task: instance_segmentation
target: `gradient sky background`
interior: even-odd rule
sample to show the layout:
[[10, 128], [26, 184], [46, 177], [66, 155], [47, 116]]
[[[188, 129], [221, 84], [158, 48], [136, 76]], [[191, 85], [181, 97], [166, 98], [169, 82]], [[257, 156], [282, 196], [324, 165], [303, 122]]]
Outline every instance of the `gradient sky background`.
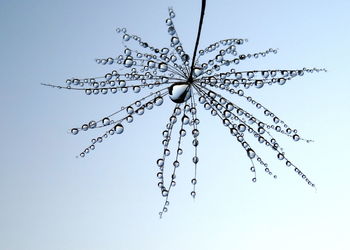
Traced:
[[157, 215], [163, 204], [157, 185], [155, 161], [162, 155], [161, 135], [173, 105], [168, 99], [159, 109], [150, 111], [126, 127], [123, 135], [113, 137], [102, 144], [89, 157], [82, 159], [75, 158], [95, 134], [91, 133], [72, 136], [67, 133], [68, 129], [110, 113], [145, 93], [134, 95], [87, 96], [77, 92], [41, 87], [40, 82], [63, 84], [66, 78], [98, 76], [110, 71], [112, 67], [95, 65], [94, 58], [114, 56], [122, 52], [121, 37], [115, 33], [115, 27], [127, 27], [128, 31], [159, 47], [169, 46], [169, 38], [165, 23], [168, 5], [174, 7], [176, 14], [175, 24], [186, 51], [192, 55], [200, 9], [200, 1], [171, 1], [167, 0], [131, 1], [18, 1], [0, 0], [1, 83], [0, 100], [1, 123], [0, 208], [0, 250], [88, 250], [229, 249], [249, 250], [254, 249], [284, 250], [325, 249], [342, 250], [350, 248], [349, 148], [349, 48], [350, 2], [346, 0], [322, 1], [250, 1], [208, 0], [200, 47], [225, 38], [250, 38], [243, 51], [253, 52], [279, 47], [279, 54], [243, 63], [237, 69], [260, 69], [318, 67], [328, 69], [328, 73], [308, 74], [283, 86], [272, 86], [247, 92], [264, 104], [307, 138], [315, 139], [314, 143], [295, 142], [282, 136], [276, 136], [289, 156], [317, 185], [317, 193], [266, 149], [260, 153], [279, 177], [276, 181], [259, 168], [257, 184], [251, 182], [250, 163], [245, 153], [216, 117], [211, 117], [208, 111], [199, 108], [200, 128], [198, 194], [194, 203], [190, 197], [192, 172], [191, 158], [193, 153], [190, 136], [185, 137], [182, 166], [177, 175], [177, 187], [172, 190], [170, 210], [161, 221]]

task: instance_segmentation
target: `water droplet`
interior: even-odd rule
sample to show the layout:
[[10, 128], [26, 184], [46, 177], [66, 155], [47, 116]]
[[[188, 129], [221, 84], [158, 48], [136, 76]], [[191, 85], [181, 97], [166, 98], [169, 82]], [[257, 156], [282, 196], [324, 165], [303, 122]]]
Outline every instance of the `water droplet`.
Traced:
[[197, 129], [193, 129], [192, 132], [193, 137], [195, 137], [195, 138], [199, 136], [199, 130]]
[[123, 125], [119, 123], [115, 125], [114, 128], [115, 132], [118, 134], [119, 134], [123, 133], [124, 129]]
[[124, 53], [126, 56], [130, 56], [131, 54], [131, 50], [128, 48], [127, 47], [124, 51]]
[[108, 73], [105, 75], [105, 79], [108, 80], [106, 81], [111, 80], [112, 76], [112, 74]]
[[85, 89], [85, 94], [87, 95], [91, 95], [92, 91], [91, 89]]
[[157, 162], [158, 167], [160, 167], [164, 166], [164, 160], [162, 159], [158, 159]]
[[134, 94], [135, 93], [139, 93], [141, 89], [139, 86], [134, 86], [133, 89]]
[[189, 118], [188, 116], [184, 115], [182, 119], [183, 124], [185, 125], [189, 124], [190, 119]]
[[145, 108], [141, 107], [140, 108], [136, 110], [136, 113], [139, 115], [143, 115], [144, 113], [144, 109]]
[[256, 153], [254, 152], [255, 151], [250, 148], [247, 149], [247, 154], [250, 159], [253, 159], [256, 155]]
[[163, 191], [162, 189], [162, 195], [163, 197], [167, 197], [168, 196], [168, 192], [165, 188]]
[[97, 125], [95, 121], [90, 121], [89, 124], [89, 128], [94, 129], [92, 128], [96, 128]]
[[82, 126], [82, 130], [85, 131], [89, 130], [88, 129], [88, 125], [87, 124], [83, 124]]
[[197, 184], [197, 179], [195, 178], [194, 177], [191, 181], [192, 184], [195, 185]]
[[283, 160], [284, 159], [284, 155], [282, 153], [278, 153], [277, 156], [277, 157], [279, 160]]
[[[177, 160], [173, 162], [173, 166], [176, 168], [179, 167], [179, 163], [180, 164]], [[175, 179], [174, 176], [173, 174], [173, 179]]]
[[156, 106], [160, 106], [163, 102], [163, 98], [160, 96], [159, 96], [155, 98], [154, 102]]
[[238, 92], [237, 92], [239, 96], [243, 96], [244, 95], [244, 91], [242, 90], [238, 90]]
[[170, 26], [168, 29], [168, 33], [171, 35], [174, 35], [176, 32], [174, 26]]
[[286, 83], [286, 79], [284, 78], [279, 78], [278, 80], [278, 84], [283, 85]]
[[127, 57], [124, 61], [124, 66], [128, 68], [130, 68], [133, 64], [133, 59], [129, 57]]
[[255, 80], [255, 83], [254, 84], [256, 88], [262, 88], [264, 86], [264, 82], [261, 80]]
[[295, 141], [299, 141], [300, 138], [299, 135], [295, 134], [293, 136], [293, 140]]
[[158, 68], [161, 72], [166, 72], [168, 69], [168, 65], [166, 63], [162, 62], [163, 63], [159, 63]]
[[247, 76], [249, 79], [253, 78], [255, 74], [254, 73], [253, 71], [249, 71], [248, 73], [247, 71]]
[[150, 62], [149, 60], [147, 64], [148, 66], [148, 67], [152, 69], [155, 68], [156, 64], [154, 61], [150, 60]]
[[194, 72], [193, 72], [195, 77], [197, 77], [203, 74], [203, 70], [200, 68], [196, 67], [194, 70]]
[[186, 135], [186, 130], [182, 129], [179, 131], [180, 136], [183, 137]]
[[260, 134], [264, 134], [265, 130], [263, 127], [259, 127], [258, 130], [259, 135]]
[[129, 123], [133, 122], [133, 116], [129, 115], [128, 117], [127, 115], [126, 121]]
[[130, 40], [130, 36], [128, 34], [124, 34], [123, 39], [125, 41], [129, 41]]
[[168, 88], [169, 94], [170, 99], [174, 102], [177, 103], [182, 103], [187, 101], [191, 96], [191, 89], [189, 84], [187, 83], [175, 83]]
[[173, 44], [173, 45], [177, 45], [179, 42], [179, 41], [178, 37], [173, 37], [172, 36], [171, 41]]
[[111, 125], [110, 124], [110, 119], [107, 117], [106, 117], [102, 119], [102, 122], [103, 126]]
[[161, 50], [161, 54], [168, 54], [169, 53], [169, 49], [167, 48], [162, 48]]
[[242, 124], [240, 124], [238, 125], [238, 129], [240, 132], [244, 132], [246, 129], [246, 125]]
[[72, 134], [75, 135], [79, 133], [79, 130], [76, 128], [72, 128], [71, 131]]
[[170, 119], [169, 119], [171, 124], [175, 124], [177, 122], [177, 118], [175, 116], [171, 116]]

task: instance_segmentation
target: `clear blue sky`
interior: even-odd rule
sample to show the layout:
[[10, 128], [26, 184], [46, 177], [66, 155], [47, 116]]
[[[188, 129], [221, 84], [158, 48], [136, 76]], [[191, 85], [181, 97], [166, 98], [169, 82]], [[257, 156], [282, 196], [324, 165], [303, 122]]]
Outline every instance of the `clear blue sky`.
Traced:
[[176, 27], [186, 51], [192, 54], [200, 9], [200, 1], [134, 1], [15, 1], [1, 0], [0, 5], [0, 70], [1, 80], [0, 103], [1, 120], [0, 209], [0, 250], [112, 250], [162, 249], [177, 250], [238, 249], [242, 250], [261, 249], [293, 249], [344, 250], [350, 248], [349, 232], [350, 216], [349, 182], [350, 166], [348, 159], [350, 91], [348, 75], [350, 52], [349, 48], [350, 2], [345, 0], [319, 1], [208, 1], [200, 48], [223, 38], [240, 37], [250, 39], [243, 51], [255, 52], [271, 48], [279, 48], [279, 53], [241, 65], [239, 69], [260, 69], [318, 67], [328, 69], [328, 73], [311, 74], [294, 80], [283, 86], [273, 86], [248, 92], [299, 131], [302, 136], [313, 139], [314, 143], [293, 142], [287, 138], [277, 137], [288, 155], [317, 184], [317, 192], [305, 184], [291, 169], [287, 168], [265, 149], [262, 154], [278, 177], [275, 181], [259, 169], [257, 183], [251, 183], [250, 163], [245, 153], [219, 121], [203, 109], [199, 109], [200, 133], [197, 197], [194, 203], [190, 197], [192, 172], [191, 158], [193, 153], [190, 137], [185, 137], [182, 167], [177, 175], [178, 183], [172, 194], [169, 212], [161, 221], [157, 216], [163, 202], [157, 185], [155, 161], [162, 155], [161, 134], [173, 106], [168, 98], [161, 108], [148, 113], [125, 128], [124, 133], [105, 142], [87, 158], [79, 159], [74, 158], [88, 143], [93, 134], [73, 136], [67, 133], [69, 128], [110, 113], [141, 95], [86, 96], [78, 92], [59, 90], [40, 86], [41, 82], [63, 84], [66, 78], [100, 76], [112, 68], [95, 64], [94, 58], [114, 56], [122, 52], [121, 38], [115, 33], [115, 27], [127, 27], [129, 31], [160, 47], [169, 45], [165, 21], [168, 6], [172, 6], [176, 12]]

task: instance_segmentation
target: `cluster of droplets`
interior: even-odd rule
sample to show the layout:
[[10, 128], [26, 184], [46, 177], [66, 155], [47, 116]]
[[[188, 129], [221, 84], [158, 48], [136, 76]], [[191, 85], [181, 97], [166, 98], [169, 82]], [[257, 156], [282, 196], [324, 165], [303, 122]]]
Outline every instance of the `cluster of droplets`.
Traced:
[[[99, 136], [91, 139], [91, 143], [80, 153], [80, 157], [84, 157], [110, 136], [123, 133], [125, 124], [133, 122], [135, 117], [143, 115], [147, 110], [151, 110], [156, 106], [162, 105], [165, 96], [175, 103], [175, 107], [162, 134], [163, 156], [156, 161], [158, 169], [157, 175], [159, 188], [165, 200], [160, 215], [168, 211], [170, 190], [176, 185], [176, 171], [180, 166], [180, 157], [183, 153], [182, 142], [190, 128], [192, 135], [194, 175], [191, 180], [193, 188], [190, 194], [194, 199], [197, 194], [196, 188], [197, 180], [197, 166], [199, 159], [197, 150], [199, 143], [198, 138], [199, 134], [198, 125], [196, 95], [200, 104], [214, 116], [218, 117], [233, 137], [244, 149], [252, 165], [250, 169], [254, 175], [252, 181], [257, 182], [255, 162], [262, 167], [267, 174], [277, 178], [270, 169], [268, 164], [256, 153], [252, 145], [248, 141], [249, 136], [256, 139], [260, 143], [273, 150], [279, 160], [284, 161], [287, 167], [293, 167], [296, 173], [310, 185], [314, 186], [307, 176], [287, 158], [285, 152], [271, 133], [283, 134], [290, 137], [295, 141], [303, 140], [307, 142], [311, 141], [300, 137], [297, 130], [292, 128], [266, 107], [251, 97], [245, 94], [243, 89], [254, 87], [259, 89], [265, 86], [274, 84], [283, 85], [288, 81], [298, 76], [302, 76], [306, 73], [325, 71], [325, 69], [274, 69], [239, 71], [231, 67], [249, 60], [264, 57], [269, 54], [276, 54], [278, 50], [272, 48], [259, 52], [240, 54], [237, 48], [245, 44], [248, 39], [232, 38], [217, 41], [198, 51], [191, 66], [189, 62], [191, 58], [185, 51], [175, 28], [174, 20], [175, 16], [173, 9], [169, 8], [169, 17], [165, 20], [170, 38], [170, 47], [158, 48], [142, 40], [140, 36], [129, 34], [125, 28], [116, 28], [117, 33], [121, 35], [124, 47], [123, 53], [114, 57], [96, 59], [97, 64], [111, 66], [117, 65], [118, 69], [114, 69], [99, 77], [87, 78], [71, 78], [66, 80], [66, 86], [61, 86], [50, 84], [43, 85], [61, 89], [77, 90], [82, 91], [87, 95], [126, 93], [130, 91], [137, 93], [144, 89], [154, 91], [141, 98], [121, 108], [113, 113], [96, 120], [92, 120], [70, 130], [71, 134], [76, 135], [83, 131], [104, 128], [105, 132]], [[222, 95], [221, 92], [231, 94], [248, 102], [265, 115], [266, 121], [261, 120]], [[171, 176], [165, 176], [165, 167], [172, 150], [170, 142], [173, 137], [178, 138], [171, 169]], [[141, 51], [135, 50], [125, 44], [133, 41], [140, 46]], [[179, 123], [180, 127], [176, 134], [175, 125]], [[204, 56], [210, 58], [203, 61]], [[227, 71], [222, 70], [229, 67]]]
[[[198, 138], [199, 134], [199, 131], [197, 127], [200, 122], [197, 116], [197, 110], [195, 106], [194, 98], [192, 97], [189, 105], [187, 102], [176, 105], [169, 119], [169, 121], [166, 125], [166, 129], [162, 132], [163, 138], [162, 142], [163, 148], [163, 153], [162, 157], [157, 160], [156, 163], [159, 170], [157, 173], [158, 183], [162, 196], [166, 198], [162, 209], [159, 213], [161, 218], [163, 214], [168, 211], [170, 190], [176, 185], [176, 171], [180, 166], [180, 161], [179, 157], [183, 154], [183, 150], [181, 144], [183, 141], [183, 137], [185, 137], [187, 133], [185, 126], [190, 126], [191, 128], [193, 138], [192, 143], [194, 150], [194, 155], [192, 159], [194, 166], [194, 175], [191, 181], [192, 186], [193, 184], [193, 189], [190, 194], [194, 198], [196, 197], [196, 193], [195, 189], [197, 182], [197, 164], [199, 161], [197, 154], [197, 148], [199, 144]], [[180, 127], [178, 131], [178, 137], [177, 146], [175, 152], [175, 158], [172, 164], [173, 168], [171, 173], [169, 185], [166, 185], [166, 177], [164, 172], [166, 164], [166, 160], [171, 154], [170, 144], [172, 137], [175, 137], [174, 132], [174, 126], [180, 119]]]
[[[104, 133], [96, 138], [91, 139], [91, 144], [87, 147], [80, 153], [80, 157], [84, 157], [91, 151], [95, 149], [97, 143], [102, 143], [106, 139], [111, 136], [115, 134], [119, 134], [123, 133], [124, 129], [123, 122], [132, 123], [135, 116], [141, 116], [148, 110], [152, 110], [154, 107], [162, 105], [164, 100], [163, 98], [166, 94], [165, 89], [164, 89], [155, 93], [151, 93], [147, 96], [140, 99], [132, 103], [125, 107], [121, 107], [120, 109], [113, 113], [96, 121], [94, 120], [84, 124], [82, 126], [73, 128], [70, 131], [71, 134], [76, 135], [81, 131], [86, 131], [90, 129], [103, 128], [108, 128]], [[111, 118], [122, 112], [125, 112], [125, 115], [121, 118], [116, 121]]]
[[[251, 160], [255, 159], [258, 163], [264, 167], [266, 172], [270, 175], [273, 175], [268, 166], [268, 164], [263, 161], [249, 144], [246, 139], [245, 133], [251, 134], [258, 142], [266, 145], [276, 151], [276, 155], [279, 160], [284, 160], [287, 167], [293, 166], [295, 170], [309, 185], [314, 186], [314, 185], [306, 176], [303, 172], [289, 161], [285, 155], [282, 148], [279, 145], [275, 138], [273, 138], [269, 130], [273, 130], [283, 133], [282, 131], [259, 120], [254, 116], [240, 107], [239, 107], [217, 93], [206, 88], [206, 87], [195, 85], [195, 88], [199, 95], [199, 102], [203, 105], [204, 109], [209, 110], [213, 116], [218, 116], [222, 121], [224, 126], [228, 127], [232, 135], [233, 135], [246, 151], [247, 155]], [[271, 113], [270, 113], [275, 123], [284, 123]], [[293, 130], [294, 136], [290, 136], [296, 141], [301, 138], [296, 134], [297, 130]], [[255, 167], [252, 160], [253, 167], [250, 170], [255, 173]], [[285, 123], [284, 125], [288, 131], [291, 130]], [[252, 180], [251, 181], [256, 182], [256, 174]], [[275, 174], [273, 178], [278, 178]]]

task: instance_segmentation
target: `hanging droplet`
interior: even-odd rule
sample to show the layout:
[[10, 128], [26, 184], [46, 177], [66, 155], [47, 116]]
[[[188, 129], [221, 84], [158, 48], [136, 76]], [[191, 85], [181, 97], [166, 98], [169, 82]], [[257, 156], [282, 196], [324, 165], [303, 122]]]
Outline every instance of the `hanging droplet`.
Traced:
[[123, 125], [119, 123], [115, 125], [114, 128], [115, 132], [118, 134], [119, 134], [123, 133], [124, 129]]
[[127, 57], [124, 61], [124, 66], [128, 68], [130, 68], [133, 64], [133, 59], [129, 57]]
[[168, 88], [169, 94], [170, 99], [174, 102], [177, 103], [183, 103], [187, 101], [191, 96], [191, 88], [189, 84], [187, 83], [175, 83]]
[[173, 37], [172, 36], [171, 41], [173, 44], [173, 45], [177, 45], [179, 42], [179, 41], [178, 37]]
[[160, 106], [163, 102], [163, 98], [160, 96], [158, 97], [156, 97], [154, 101], [154, 102], [156, 106]]
[[160, 167], [164, 166], [164, 160], [162, 159], [158, 159], [157, 162], [158, 167]]
[[240, 124], [238, 125], [238, 129], [240, 132], [244, 132], [246, 129], [246, 125], [242, 124]]
[[159, 63], [158, 68], [161, 72], [166, 72], [168, 69], [168, 65], [166, 63], [162, 62], [163, 63]]
[[264, 86], [264, 82], [261, 80], [256, 80], [254, 84], [256, 88], [262, 88]]
[[88, 129], [88, 125], [87, 124], [83, 124], [82, 126], [82, 130], [85, 131], [89, 130]]
[[85, 94], [87, 95], [91, 95], [92, 91], [91, 89], [85, 89]]
[[72, 127], [71, 132], [73, 135], [77, 135], [79, 131], [77, 128], [73, 128]]
[[250, 159], [253, 159], [256, 155], [256, 153], [254, 152], [255, 151], [250, 148], [247, 149], [247, 154]]
[[168, 195], [168, 192], [165, 188], [162, 192], [162, 196], [165, 197], [169, 196]]
[[284, 159], [284, 155], [282, 153], [278, 153], [277, 156], [277, 157], [279, 160], [283, 160]]
[[293, 140], [295, 141], [299, 141], [300, 138], [299, 135], [295, 134], [293, 136]]
[[168, 32], [170, 35], [174, 35], [176, 31], [175, 30], [174, 26], [169, 26], [168, 31]]
[[139, 93], [141, 89], [139, 86], [134, 86], [133, 89], [134, 94], [135, 93]]
[[195, 138], [199, 136], [199, 130], [197, 129], [193, 129], [192, 132], [193, 137], [195, 137]]
[[126, 121], [129, 123], [133, 122], [133, 116], [130, 115], [126, 117]]
[[107, 117], [106, 117], [102, 119], [102, 122], [103, 126], [107, 126], [110, 125], [110, 119]]
[[125, 41], [129, 41], [130, 40], [130, 36], [128, 34], [124, 34], [123, 39]]
[[198, 77], [203, 74], [203, 72], [202, 68], [200, 68], [196, 67], [196, 69], [195, 67], [193, 72], [195, 77]]
[[279, 78], [277, 82], [279, 83], [277, 84], [284, 85], [286, 83], [286, 79], [284, 78]]
[[183, 137], [186, 135], [186, 130], [182, 129], [179, 131], [180, 136]]
[[189, 124], [190, 119], [189, 118], [188, 116], [184, 115], [182, 119], [183, 124], [185, 125]]
[[[173, 162], [173, 166], [176, 168], [179, 167], [180, 164], [179, 161], [178, 162], [177, 160]], [[176, 179], [174, 177], [173, 175], [173, 179]]]
[[90, 121], [89, 124], [89, 128], [94, 129], [92, 128], [96, 128], [97, 125], [95, 121]]

